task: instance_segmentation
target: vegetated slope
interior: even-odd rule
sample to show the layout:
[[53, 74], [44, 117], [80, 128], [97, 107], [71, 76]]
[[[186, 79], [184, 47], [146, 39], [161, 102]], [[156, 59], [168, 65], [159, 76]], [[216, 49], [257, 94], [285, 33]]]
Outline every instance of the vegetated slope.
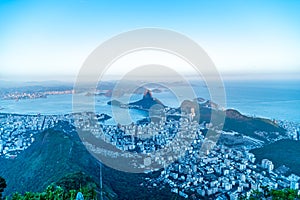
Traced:
[[67, 135], [62, 132], [51, 129], [36, 135], [36, 141], [29, 148], [24, 151], [13, 160], [1, 159], [0, 161], [1, 165], [1, 169], [0, 173], [7, 181], [8, 186], [5, 193], [9, 193], [17, 191], [21, 192], [30, 191], [34, 192], [43, 190], [50, 184], [57, 181], [66, 174], [74, 172], [82, 171], [95, 176], [97, 172], [93, 170], [97, 169], [97, 164], [93, 157], [91, 157], [82, 145], [77, 135]]
[[224, 111], [216, 109], [217, 105], [209, 101], [203, 103], [199, 103], [196, 101], [184, 100], [179, 109], [183, 111], [188, 113], [193, 107], [196, 112], [196, 116], [200, 123], [205, 122], [213, 122], [213, 125], [216, 126], [222, 124], [224, 131], [233, 131], [238, 132], [244, 135], [248, 136], [265, 141], [267, 141], [267, 138], [275, 138], [279, 135], [286, 135], [286, 130], [279, 126], [271, 120], [262, 118], [252, 117], [246, 116], [242, 114], [236, 110], [232, 109], [228, 109]]
[[[20, 154], [16, 158], [12, 160], [0, 158], [0, 175], [6, 179], [8, 185], [4, 194], [9, 195], [15, 192], [23, 193], [27, 191], [36, 192], [41, 192], [50, 184], [54, 182], [58, 182], [71, 173], [83, 172], [89, 176], [99, 185], [99, 162], [92, 156], [88, 152], [76, 133], [68, 134], [54, 129], [50, 129], [36, 135], [36, 141], [27, 149]], [[145, 177], [154, 176], [158, 174], [132, 174], [118, 171], [103, 165], [102, 171], [103, 177], [103, 185], [105, 197], [112, 199], [172, 199], [179, 196], [170, 192], [169, 188], [145, 187]]]
[[[226, 115], [224, 127], [223, 129], [227, 131], [234, 131], [259, 139], [264, 140], [267, 138], [265, 137], [271, 138], [275, 138], [279, 135], [275, 134], [278, 133], [282, 135], [286, 135], [286, 130], [281, 127], [280, 127], [275, 123], [272, 121], [268, 119], [254, 117], [250, 117], [243, 115], [237, 111], [232, 109], [228, 109], [227, 111], [226, 109]], [[268, 134], [263, 136], [261, 135], [256, 134], [256, 132], [265, 132]]]
[[274, 163], [275, 167], [276, 168], [281, 166], [284, 165], [290, 168], [290, 172], [295, 174], [300, 175], [300, 142], [298, 141], [291, 140], [285, 139], [287, 140], [281, 140], [264, 146], [264, 147], [252, 150], [250, 151], [256, 155], [257, 161], [258, 163], [262, 162], [260, 161], [265, 158], [270, 160]]
[[[266, 137], [268, 137], [272, 138], [277, 137], [277, 133], [284, 135], [286, 134], [286, 130], [276, 124], [270, 120], [268, 119], [252, 117], [246, 116], [237, 111], [238, 110], [230, 109], [226, 110], [225, 113], [222, 111], [214, 111], [209, 108], [200, 108], [200, 121], [204, 121], [208, 120], [209, 123], [210, 121], [210, 116], [212, 112], [214, 112], [216, 117], [216, 118], [220, 117], [225, 114], [225, 119], [223, 129], [225, 131], [234, 131], [255, 138], [266, 141]], [[268, 134], [264, 136], [255, 134], [259, 132], [265, 132]]]

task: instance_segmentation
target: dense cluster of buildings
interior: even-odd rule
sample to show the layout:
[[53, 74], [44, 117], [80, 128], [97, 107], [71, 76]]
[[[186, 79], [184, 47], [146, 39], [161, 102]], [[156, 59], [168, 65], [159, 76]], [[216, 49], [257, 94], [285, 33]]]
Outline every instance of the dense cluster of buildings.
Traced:
[[[147, 180], [153, 186], [158, 186], [168, 184], [173, 192], [185, 198], [193, 196], [198, 197], [210, 196], [214, 198], [223, 199], [238, 199], [239, 195], [243, 194], [250, 195], [251, 191], [256, 189], [260, 190], [262, 186], [267, 186], [274, 189], [287, 188], [295, 189], [299, 191], [299, 177], [295, 175], [287, 177], [280, 173], [274, 170], [274, 166], [273, 162], [267, 159], [263, 159], [260, 163], [256, 163], [254, 154], [249, 153], [250, 148], [236, 149], [229, 148], [223, 145], [215, 145], [215, 142], [205, 139], [203, 131], [207, 126], [202, 126], [186, 117], [177, 121], [173, 120], [166, 121], [162, 120], [158, 123], [136, 124], [112, 126], [114, 125], [101, 126], [102, 132], [100, 133], [98, 127], [88, 124], [82, 125], [83, 129], [91, 131], [94, 135], [98, 134], [103, 140], [115, 146], [120, 150], [125, 151], [134, 151], [143, 154], [147, 154], [158, 151], [160, 148], [164, 148], [175, 140], [184, 141], [183, 137], [176, 138], [177, 135], [190, 135], [189, 146], [175, 142], [178, 149], [172, 148], [177, 156], [176, 151], [183, 153], [176, 161], [169, 165], [163, 165], [167, 163], [164, 155], [159, 155], [159, 159], [154, 156], [150, 163], [157, 161], [164, 166], [169, 166], [162, 170], [159, 178]], [[205, 150], [204, 146], [210, 146], [209, 150]], [[170, 153], [165, 155], [172, 155]]]
[[60, 91], [53, 91], [35, 92], [14, 92], [2, 94], [0, 94], [0, 97], [5, 100], [15, 100], [17, 101], [21, 99], [32, 99], [43, 98], [47, 98], [48, 95], [57, 95], [68, 94], [72, 94], [75, 92], [72, 90], [64, 90]]
[[298, 123], [286, 121], [277, 121], [277, 124], [287, 130], [287, 132], [291, 139], [297, 140], [300, 141], [300, 124]]
[[46, 129], [53, 127], [59, 120], [64, 119], [64, 116], [56, 116], [48, 115], [50, 116], [34, 115], [27, 115], [5, 114], [0, 114], [0, 156], [4, 156], [7, 158], [14, 158], [20, 151], [24, 150], [30, 146], [34, 142], [34, 138], [35, 134]]
[[[112, 145], [123, 152], [135, 152], [141, 154], [154, 154], [147, 159], [147, 162], [156, 165], [165, 166], [174, 161], [177, 160], [178, 156], [184, 154], [186, 150], [190, 147], [191, 142], [195, 139], [204, 139], [203, 135], [200, 134], [201, 130], [200, 125], [196, 122], [191, 122], [186, 118], [182, 118], [179, 120], [169, 120], [167, 121], [165, 117], [157, 123], [152, 122], [146, 123], [134, 123], [127, 125], [103, 125], [96, 118], [92, 119], [87, 115], [84, 116], [76, 117], [75, 122], [77, 128], [81, 131], [87, 131], [92, 134], [97, 138], [101, 138], [103, 141]], [[98, 154], [108, 154], [107, 151], [101, 151], [101, 147], [97, 149], [85, 143], [94, 152]], [[121, 154], [116, 151], [110, 153], [115, 157], [122, 156]], [[139, 169], [145, 167], [143, 163], [135, 163]]]
[[22, 93], [17, 92], [15, 93], [10, 93], [5, 95], [4, 94], [2, 98], [5, 100], [14, 100], [18, 101], [20, 99], [33, 99], [40, 98], [44, 98], [48, 97], [44, 94], [39, 92], [35, 93], [22, 92]]
[[228, 195], [232, 199], [238, 199], [240, 194], [245, 194], [249, 196], [252, 190], [261, 189], [260, 186], [267, 186], [274, 189], [285, 188], [290, 188], [298, 191], [299, 195], [299, 177], [295, 175], [292, 175], [288, 177], [275, 173], [273, 164], [270, 160], [264, 159], [258, 164], [255, 163], [255, 156], [247, 151], [234, 150], [221, 145], [218, 145], [213, 148], [207, 156], [199, 155], [199, 148], [195, 144], [192, 150], [187, 152], [185, 156], [162, 171], [159, 178], [149, 181], [154, 185], [167, 184], [171, 187], [171, 191], [185, 198], [192, 196], [200, 197], [209, 196], [213, 197], [215, 199], [227, 199]]
[[[106, 125], [101, 122], [105, 119], [105, 115], [95, 115], [92, 113], [78, 113], [76, 114], [55, 116], [0, 114], [0, 155], [9, 158], [14, 158], [18, 153], [31, 145], [34, 141], [35, 134], [46, 129], [53, 127], [60, 121], [65, 121], [83, 131], [88, 131], [96, 137], [114, 146], [121, 151], [126, 152], [136, 152], [140, 154], [152, 154], [156, 156], [149, 157], [149, 163], [157, 163], [162, 166], [166, 166], [162, 171], [158, 178], [148, 180], [149, 184], [156, 186], [168, 184], [173, 192], [185, 198], [193, 196], [198, 197], [209, 196], [220, 199], [237, 199], [240, 194], [250, 195], [250, 191], [254, 189], [258, 189], [262, 186], [268, 186], [275, 189], [280, 188], [291, 188], [299, 191], [299, 183], [300, 177], [293, 175], [287, 177], [280, 173], [274, 170], [274, 165], [271, 160], [264, 159], [258, 164], [253, 153], [249, 153], [249, 149], [245, 148], [235, 149], [227, 147], [223, 145], [216, 145], [215, 142], [205, 138], [204, 130], [207, 130], [207, 125], [201, 125], [192, 120], [191, 116], [182, 117], [178, 120], [167, 120], [163, 117], [158, 123], [151, 122], [138, 124], [134, 123], [127, 125]], [[160, 149], [164, 149], [163, 154], [156, 154]]]

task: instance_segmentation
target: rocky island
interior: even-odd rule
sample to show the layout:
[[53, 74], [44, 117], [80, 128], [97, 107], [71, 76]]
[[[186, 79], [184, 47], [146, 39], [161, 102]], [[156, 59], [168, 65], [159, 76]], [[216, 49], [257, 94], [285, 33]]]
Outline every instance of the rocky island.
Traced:
[[166, 107], [162, 102], [152, 96], [152, 92], [150, 90], [146, 89], [141, 100], [140, 100], [126, 104], [115, 100], [110, 101], [107, 103], [108, 105], [119, 106], [123, 108], [138, 109], [142, 110], [146, 110], [146, 111], [150, 109], [151, 107], [155, 105], [159, 105], [163, 107]]

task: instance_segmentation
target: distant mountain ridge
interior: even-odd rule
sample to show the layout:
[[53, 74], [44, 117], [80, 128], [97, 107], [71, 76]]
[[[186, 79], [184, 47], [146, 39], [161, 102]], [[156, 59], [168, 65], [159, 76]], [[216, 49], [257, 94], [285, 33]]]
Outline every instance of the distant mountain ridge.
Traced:
[[[214, 117], [213, 121], [220, 124], [212, 124], [215, 126], [222, 126], [224, 131], [232, 132], [237, 132], [260, 140], [266, 142], [270, 139], [275, 137], [279, 134], [286, 137], [286, 130], [275, 123], [271, 120], [263, 118], [253, 117], [247, 116], [242, 114], [238, 111], [233, 109], [220, 109], [218, 105], [214, 102], [199, 97], [193, 100], [184, 100], [181, 104], [179, 108], [173, 108], [179, 113], [183, 112], [188, 113], [190, 112], [191, 108], [193, 108], [195, 112], [195, 119], [200, 123], [209, 123], [212, 121], [212, 117]], [[114, 100], [108, 102], [109, 105], [117, 106], [125, 108], [137, 109], [142, 110], [149, 110], [153, 105], [158, 105], [164, 108], [168, 107], [159, 100], [153, 97], [150, 90], [146, 89], [143, 96], [140, 100], [127, 104]], [[169, 114], [167, 117], [177, 119], [181, 116]]]

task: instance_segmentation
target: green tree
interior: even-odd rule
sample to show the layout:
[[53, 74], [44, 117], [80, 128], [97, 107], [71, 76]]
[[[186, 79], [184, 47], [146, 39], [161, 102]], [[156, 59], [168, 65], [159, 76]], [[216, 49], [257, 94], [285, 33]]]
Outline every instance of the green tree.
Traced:
[[31, 192], [26, 192], [24, 195], [23, 199], [26, 200], [30, 200], [35, 199], [35, 194]]
[[77, 191], [75, 190], [69, 190], [69, 192], [70, 200], [75, 200], [76, 198]]
[[9, 199], [14, 200], [75, 200], [76, 198], [77, 193], [80, 192], [82, 193], [85, 199], [89, 200], [93, 200], [97, 199], [97, 194], [95, 190], [96, 186], [93, 182], [93, 184], [88, 184], [85, 186], [78, 189], [74, 189], [66, 190], [62, 187], [52, 183], [46, 188], [44, 192], [35, 192], [37, 193], [31, 192], [27, 192], [23, 195], [22, 195], [17, 192], [13, 194], [11, 198], [7, 198], [7, 200]]
[[272, 189], [270, 190], [268, 186], [260, 186], [261, 190], [252, 190], [249, 198], [242, 194], [239, 196], [239, 200], [248, 200], [246, 199], [253, 200], [264, 200], [268, 199], [277, 200], [292, 200], [299, 199], [300, 197], [297, 193], [297, 191], [292, 189], [287, 188], [280, 190]]
[[59, 200], [63, 199], [64, 194], [64, 190], [59, 186], [56, 186], [54, 193], [54, 200]]
[[23, 200], [23, 196], [17, 192], [12, 195], [12, 199], [10, 200]]
[[54, 184], [49, 185], [46, 189], [46, 199], [49, 200], [53, 200], [54, 198], [54, 188], [55, 190], [54, 186], [55, 188]]
[[97, 193], [96, 195], [95, 188], [91, 187], [89, 187], [85, 186], [85, 187], [80, 188], [79, 193], [80, 191], [83, 195], [85, 199], [96, 199]]

